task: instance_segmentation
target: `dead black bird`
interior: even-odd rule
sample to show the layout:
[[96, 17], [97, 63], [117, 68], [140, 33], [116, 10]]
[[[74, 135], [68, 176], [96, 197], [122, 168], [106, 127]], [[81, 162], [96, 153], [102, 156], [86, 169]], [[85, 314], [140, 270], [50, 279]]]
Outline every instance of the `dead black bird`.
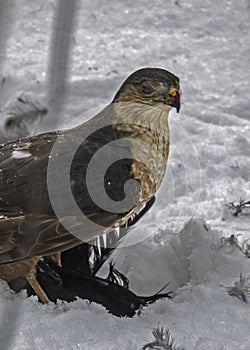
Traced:
[[[158, 292], [150, 296], [140, 296], [129, 290], [129, 281], [125, 276], [114, 267], [113, 263], [110, 263], [109, 275], [105, 278], [98, 277], [95, 272], [98, 268], [100, 262], [93, 265], [89, 263], [88, 257], [91, 249], [89, 244], [84, 243], [76, 247], [68, 250], [62, 253], [62, 266], [58, 266], [53, 260], [45, 258], [40, 260], [37, 265], [36, 274], [37, 280], [43, 289], [50, 301], [55, 302], [62, 300], [71, 302], [79, 298], [85, 299], [102, 305], [112, 314], [119, 317], [131, 317], [142, 308], [162, 298], [171, 298], [171, 291], [163, 293]], [[27, 282], [25, 278], [22, 277], [9, 283], [11, 288], [16, 291], [20, 291], [20, 289], [26, 289], [28, 295], [35, 295], [34, 291]], [[65, 256], [68, 258], [65, 262]]]
[[172, 107], [180, 110], [179, 79], [168, 71], [158, 68], [143, 68], [130, 75], [120, 88], [111, 104], [104, 109], [89, 121], [72, 129], [42, 134], [24, 138], [2, 145], [0, 151], [0, 277], [8, 281], [13, 281], [24, 276], [42, 301], [48, 303], [48, 297], [36, 279], [36, 266], [41, 257], [57, 254], [110, 231], [119, 226], [123, 225], [144, 206], [151, 201], [160, 185], [166, 170], [169, 148], [168, 114]]

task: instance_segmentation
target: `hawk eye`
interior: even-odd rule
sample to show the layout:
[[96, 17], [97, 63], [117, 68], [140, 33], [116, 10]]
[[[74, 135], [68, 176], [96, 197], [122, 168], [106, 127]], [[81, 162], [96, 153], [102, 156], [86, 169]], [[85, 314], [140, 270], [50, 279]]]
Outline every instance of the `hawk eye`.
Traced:
[[142, 92], [145, 94], [151, 94], [155, 91], [154, 90], [150, 85], [144, 83], [142, 86]]

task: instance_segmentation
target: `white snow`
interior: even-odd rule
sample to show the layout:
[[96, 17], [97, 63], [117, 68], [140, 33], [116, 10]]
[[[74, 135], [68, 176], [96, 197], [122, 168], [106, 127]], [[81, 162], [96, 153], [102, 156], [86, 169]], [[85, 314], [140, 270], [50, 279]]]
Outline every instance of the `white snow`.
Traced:
[[[246, 276], [250, 275], [250, 262], [237, 247], [233, 247], [220, 237], [238, 236], [242, 240], [250, 238], [250, 215], [245, 210], [235, 218], [225, 204], [242, 199], [250, 200], [250, 102], [249, 98], [250, 40], [250, 3], [246, 0], [235, 2], [230, 0], [212, 1], [157, 0], [151, 3], [143, 1], [94, 1], [81, 0], [79, 4], [76, 26], [77, 30], [72, 41], [70, 80], [67, 93], [68, 97], [62, 119], [63, 126], [74, 124], [95, 114], [97, 109], [111, 101], [116, 90], [128, 74], [142, 66], [159, 66], [172, 71], [180, 77], [183, 103], [179, 115], [172, 111], [170, 116], [171, 152], [167, 174], [158, 194], [156, 205], [132, 231], [123, 247], [118, 249], [112, 257], [117, 267], [129, 277], [131, 289], [142, 295], [153, 294], [170, 281], [169, 289], [174, 290], [175, 296], [172, 300], [162, 300], [144, 309], [132, 319], [114, 317], [101, 306], [80, 300], [74, 302], [43, 305], [38, 303], [36, 297], [27, 298], [25, 293], [14, 294], [3, 281], [0, 285], [0, 349], [58, 349], [62, 350], [105, 349], [139, 350], [146, 343], [153, 341], [151, 330], [158, 325], [168, 328], [175, 339], [176, 344], [188, 350], [250, 350], [250, 305], [228, 295], [227, 288], [234, 285], [241, 273]], [[13, 1], [12, 21], [5, 61], [1, 65], [1, 76], [7, 80], [1, 84], [0, 105], [2, 111], [4, 104], [19, 92], [34, 93], [36, 100], [45, 95], [47, 61], [50, 31], [55, 1], [24, 1]]]
[[12, 153], [12, 157], [15, 158], [19, 159], [22, 158], [26, 158], [31, 156], [31, 153], [26, 151], [18, 150], [14, 150]]

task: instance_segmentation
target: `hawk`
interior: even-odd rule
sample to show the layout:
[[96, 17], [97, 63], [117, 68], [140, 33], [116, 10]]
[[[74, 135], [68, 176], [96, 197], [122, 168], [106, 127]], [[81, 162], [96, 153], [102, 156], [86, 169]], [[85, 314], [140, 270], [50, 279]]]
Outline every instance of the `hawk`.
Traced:
[[168, 114], [173, 106], [179, 113], [180, 105], [179, 78], [172, 73], [160, 68], [142, 68], [131, 74], [121, 86], [111, 103], [90, 120], [74, 128], [45, 133], [16, 140], [0, 146], [0, 278], [10, 282], [24, 276], [43, 303], [48, 302], [48, 298], [36, 278], [36, 265], [42, 257], [53, 256], [123, 225], [146, 205], [153, 200], [165, 174], [169, 150]]

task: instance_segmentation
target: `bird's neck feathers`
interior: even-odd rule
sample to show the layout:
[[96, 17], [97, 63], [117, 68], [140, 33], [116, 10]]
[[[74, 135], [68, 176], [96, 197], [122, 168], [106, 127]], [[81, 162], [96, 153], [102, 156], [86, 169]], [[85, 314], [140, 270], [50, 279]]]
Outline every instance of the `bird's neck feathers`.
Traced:
[[168, 117], [171, 107], [163, 104], [159, 104], [158, 106], [154, 106], [146, 104], [139, 102], [116, 102], [111, 104], [114, 109], [116, 117], [116, 122], [132, 124], [145, 127], [154, 130], [168, 138], [169, 135]]
[[[150, 200], [160, 186], [165, 173], [169, 151], [169, 138], [168, 115], [171, 108], [168, 106], [160, 108], [145, 104], [132, 102], [120, 102], [112, 104], [117, 118], [117, 122], [124, 123], [119, 126], [114, 127], [120, 131], [131, 132], [131, 139], [137, 139], [139, 143], [131, 146], [131, 150], [133, 159], [140, 159], [140, 161], [134, 161], [132, 165], [132, 173], [134, 178], [140, 182], [141, 186], [141, 194], [139, 202], [143, 203], [146, 201]], [[139, 141], [144, 141], [142, 146]], [[150, 170], [147, 169], [150, 164]]]

